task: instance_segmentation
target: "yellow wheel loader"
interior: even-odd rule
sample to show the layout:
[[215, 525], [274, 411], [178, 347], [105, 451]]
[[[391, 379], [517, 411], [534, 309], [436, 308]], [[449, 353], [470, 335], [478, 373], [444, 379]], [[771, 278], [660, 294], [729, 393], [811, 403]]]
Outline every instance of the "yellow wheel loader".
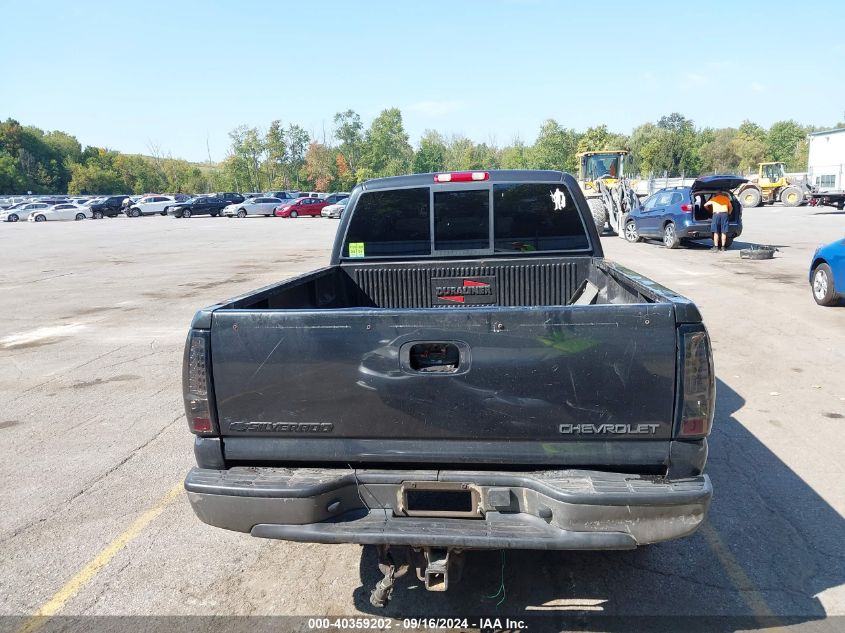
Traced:
[[635, 192], [635, 183], [629, 181], [626, 177], [625, 169], [628, 152], [623, 150], [607, 150], [579, 153], [579, 174], [578, 181], [590, 207], [598, 232], [603, 233], [606, 224], [621, 237], [628, 212], [639, 206], [639, 199]]
[[764, 204], [772, 204], [778, 200], [786, 206], [794, 207], [800, 205], [804, 200], [804, 190], [800, 185], [790, 182], [785, 175], [785, 164], [780, 162], [759, 163], [757, 176], [742, 186], [735, 192], [743, 207], [747, 208], [760, 206]]

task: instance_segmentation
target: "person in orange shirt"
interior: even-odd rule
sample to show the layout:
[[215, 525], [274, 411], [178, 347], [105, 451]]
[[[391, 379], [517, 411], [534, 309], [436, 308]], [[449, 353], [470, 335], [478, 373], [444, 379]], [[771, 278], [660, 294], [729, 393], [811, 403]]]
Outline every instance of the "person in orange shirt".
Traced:
[[712, 211], [711, 229], [713, 240], [713, 246], [710, 251], [725, 251], [727, 235], [729, 228], [729, 215], [732, 207], [732, 203], [729, 197], [723, 193], [719, 193], [711, 198], [704, 206]]

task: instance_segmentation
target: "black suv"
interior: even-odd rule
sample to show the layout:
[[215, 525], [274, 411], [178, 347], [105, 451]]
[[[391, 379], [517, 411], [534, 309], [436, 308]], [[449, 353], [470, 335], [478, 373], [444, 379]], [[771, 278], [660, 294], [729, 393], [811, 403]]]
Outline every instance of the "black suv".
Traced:
[[285, 191], [273, 191], [271, 192], [267, 192], [262, 196], [267, 197], [274, 197], [284, 201], [285, 200], [294, 200], [298, 198], [297, 192]]
[[215, 218], [220, 214], [223, 208], [230, 204], [243, 202], [243, 197], [240, 201], [228, 200], [220, 196], [199, 196], [186, 201], [174, 204], [168, 207], [167, 213], [178, 218], [189, 218], [193, 215], [210, 215]]
[[115, 195], [106, 197], [100, 201], [89, 206], [94, 219], [100, 219], [104, 217], [116, 217], [122, 212], [122, 203], [130, 197], [126, 195]]
[[220, 193], [210, 194], [214, 197], [218, 197], [223, 199], [229, 204], [239, 204], [245, 201], [244, 196], [238, 193], [230, 192], [222, 192]]
[[346, 192], [337, 192], [329, 195], [323, 199], [327, 206], [335, 204], [349, 197], [351, 195]]

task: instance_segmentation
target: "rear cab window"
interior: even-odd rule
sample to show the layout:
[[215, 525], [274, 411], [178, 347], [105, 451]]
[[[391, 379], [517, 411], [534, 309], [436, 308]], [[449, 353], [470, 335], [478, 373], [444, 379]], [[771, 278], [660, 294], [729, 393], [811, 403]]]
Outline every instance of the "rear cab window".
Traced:
[[438, 253], [456, 252], [459, 254], [466, 251], [489, 250], [490, 238], [490, 192], [488, 188], [474, 190], [446, 191], [434, 191], [433, 198], [434, 237], [434, 251]]
[[590, 239], [580, 213], [565, 183], [555, 182], [530, 183], [501, 183], [433, 185], [398, 189], [366, 191], [358, 196], [340, 256], [352, 259], [390, 257], [457, 256], [501, 253], [517, 255], [544, 252], [590, 252]]
[[[498, 253], [527, 253], [539, 251], [578, 251], [588, 249], [590, 245], [585, 227], [572, 197], [564, 186], [544, 184], [508, 184], [494, 185], [494, 251]], [[557, 204], [554, 199], [556, 192], [560, 193]]]
[[413, 188], [366, 192], [359, 197], [348, 228], [342, 256], [353, 258], [395, 256], [408, 256], [431, 255], [430, 200], [430, 187], [417, 187]]

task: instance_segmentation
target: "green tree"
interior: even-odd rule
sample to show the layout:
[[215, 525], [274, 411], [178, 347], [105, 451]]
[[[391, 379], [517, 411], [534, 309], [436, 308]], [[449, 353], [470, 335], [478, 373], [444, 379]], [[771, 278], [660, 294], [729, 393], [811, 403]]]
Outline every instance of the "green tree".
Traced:
[[232, 141], [231, 150], [241, 169], [246, 173], [247, 185], [252, 191], [260, 191], [263, 182], [261, 168], [266, 156], [266, 148], [262, 136], [256, 128], [243, 125], [231, 131], [229, 135]]
[[445, 171], [465, 171], [475, 168], [474, 164], [474, 144], [472, 140], [462, 135], [452, 135], [446, 144], [445, 153]]
[[[110, 161], [111, 168], [120, 176], [121, 181], [125, 183], [127, 188], [123, 193], [133, 193], [137, 194], [168, 191], [166, 179], [156, 168], [152, 161], [141, 156], [120, 154], [112, 157]], [[90, 162], [91, 165], [98, 165], [105, 170], [102, 161]]]
[[788, 167], [791, 171], [798, 171], [800, 172], [807, 171], [809, 159], [809, 144], [808, 140], [805, 136], [797, 143], [791, 160], [787, 163]]
[[658, 159], [659, 142], [658, 138], [661, 133], [657, 126], [650, 122], [641, 125], [634, 129], [630, 138], [630, 147], [634, 160], [639, 167], [640, 175], [645, 176], [657, 174], [660, 170], [660, 166], [656, 164]]
[[530, 168], [537, 169], [545, 169], [562, 170], [572, 173], [576, 172], [578, 167], [576, 155], [579, 136], [574, 130], [561, 127], [554, 119], [548, 119], [543, 124], [536, 141], [528, 153], [528, 163]]
[[5, 153], [0, 153], [0, 193], [23, 193], [27, 190], [21, 174], [18, 168], [17, 161], [12, 157]]
[[361, 160], [361, 166], [369, 171], [366, 172], [375, 176], [392, 176], [406, 173], [410, 170], [413, 159], [413, 150], [408, 142], [408, 136], [404, 129], [401, 112], [398, 108], [390, 108], [382, 111], [373, 121], [365, 136], [365, 142]]
[[471, 165], [470, 169], [480, 169], [487, 170], [498, 169], [500, 166], [500, 161], [499, 150], [494, 146], [484, 143], [473, 145], [471, 156]]
[[517, 137], [510, 146], [503, 148], [500, 154], [500, 164], [503, 169], [527, 169], [529, 165], [528, 147]]
[[127, 186], [117, 171], [103, 166], [97, 163], [84, 165], [76, 163], [71, 166], [71, 180], [68, 186], [68, 193], [73, 194], [118, 194], [127, 190]]
[[413, 173], [423, 173], [440, 172], [446, 170], [446, 144], [442, 136], [439, 132], [432, 130], [426, 130], [420, 140], [420, 144], [419, 149], [415, 152], [412, 167]]
[[799, 143], [806, 138], [807, 129], [792, 120], [775, 122], [770, 128], [766, 136], [766, 156], [770, 161], [787, 163], [787, 170], [806, 169], [806, 162], [800, 167], [795, 164], [798, 157], [797, 151]]
[[242, 160], [231, 152], [223, 161], [221, 167], [221, 175], [220, 182], [226, 186], [216, 186], [212, 189], [223, 190], [248, 191], [249, 188], [250, 176]]
[[286, 132], [286, 161], [287, 171], [285, 180], [287, 188], [294, 183], [296, 188], [300, 188], [300, 174], [305, 162], [305, 154], [310, 142], [309, 134], [300, 126], [296, 124], [290, 124]]
[[684, 117], [678, 113], [674, 113], [661, 117], [657, 124], [657, 128], [663, 133], [657, 135], [659, 156], [658, 163], [665, 167], [670, 176], [678, 176], [684, 174], [697, 174], [699, 169], [698, 157], [694, 150], [696, 133], [693, 121]]
[[628, 149], [629, 142], [627, 137], [621, 134], [609, 132], [607, 126], [603, 124], [595, 127], [590, 127], [580, 136], [577, 151], [581, 152], [611, 150], [621, 150]]
[[188, 168], [184, 174], [179, 191], [172, 191], [175, 193], [208, 193], [211, 189], [208, 185], [208, 179], [201, 169], [197, 166], [193, 166]]
[[340, 143], [339, 151], [342, 155], [353, 179], [355, 178], [364, 143], [364, 136], [363, 125], [359, 114], [350, 109], [343, 112], [337, 113], [334, 118], [335, 129], [334, 136]]
[[286, 169], [287, 141], [286, 143], [285, 132], [279, 120], [273, 120], [270, 125], [264, 139], [266, 151], [266, 167], [269, 188], [280, 186], [285, 186], [284, 177]]
[[733, 149], [739, 158], [738, 168], [742, 174], [757, 173], [759, 162], [764, 162], [766, 155], [766, 131], [760, 126], [746, 119], [740, 126], [732, 143]]
[[731, 173], [739, 170], [740, 158], [736, 151], [734, 141], [738, 132], [735, 128], [724, 128], [716, 130], [706, 130], [702, 132], [703, 141], [699, 149], [699, 155], [701, 162], [701, 173]]
[[81, 145], [75, 137], [64, 132], [58, 131], [49, 131], [44, 136], [44, 142], [58, 154], [65, 162], [74, 163], [81, 161], [82, 151]]
[[70, 178], [69, 165], [75, 157], [63, 155], [63, 149], [74, 149], [79, 145], [71, 143], [67, 146], [63, 142], [72, 138], [63, 133], [44, 133], [41, 129], [31, 126], [22, 126], [15, 119], [8, 119], [0, 125], [0, 153], [9, 157], [14, 161], [17, 175], [14, 179], [24, 191], [30, 190], [37, 193], [45, 193], [65, 191]]

